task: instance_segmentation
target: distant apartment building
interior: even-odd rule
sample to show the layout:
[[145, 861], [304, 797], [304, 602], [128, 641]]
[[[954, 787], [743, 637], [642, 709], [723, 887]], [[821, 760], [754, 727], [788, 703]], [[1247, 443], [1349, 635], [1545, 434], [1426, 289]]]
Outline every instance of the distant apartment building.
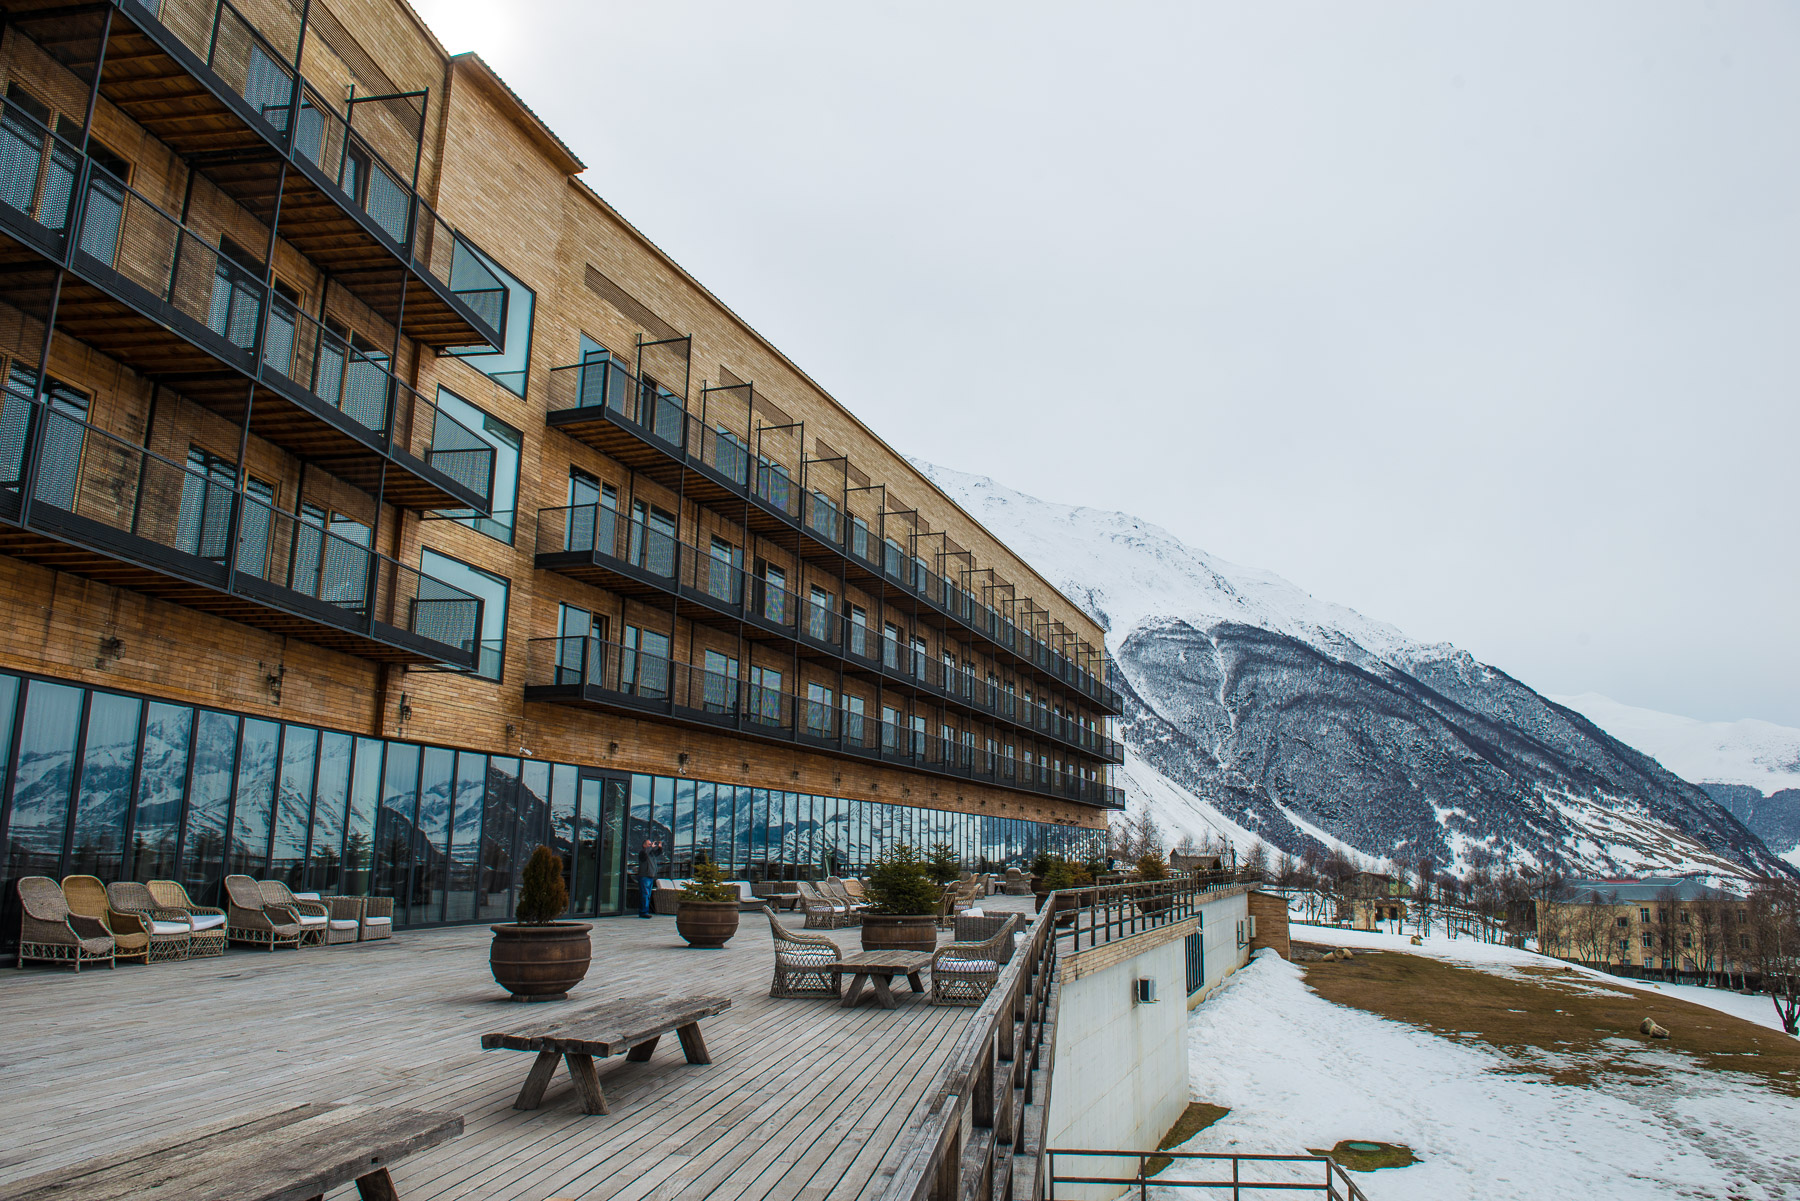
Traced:
[[1098, 626], [602, 200], [572, 153], [479, 58], [446, 53], [402, 0], [5, 1], [0, 66], [0, 835], [6, 905], [25, 874], [178, 879], [200, 900], [229, 872], [280, 878], [305, 889], [390, 894], [409, 924], [507, 918], [522, 859], [541, 841], [564, 855], [577, 915], [619, 912], [640, 842], [662, 836], [673, 876], [704, 854], [746, 877], [854, 870], [894, 843], [950, 843], [968, 865], [1092, 847], [1120, 798], [1110, 720], [1122, 711]]
[[1561, 900], [1536, 902], [1539, 945], [1546, 953], [1587, 963], [1672, 973], [1723, 973], [1749, 970], [1754, 937], [1749, 903], [1745, 899], [1685, 877], [1649, 877], [1638, 879], [1569, 881]]

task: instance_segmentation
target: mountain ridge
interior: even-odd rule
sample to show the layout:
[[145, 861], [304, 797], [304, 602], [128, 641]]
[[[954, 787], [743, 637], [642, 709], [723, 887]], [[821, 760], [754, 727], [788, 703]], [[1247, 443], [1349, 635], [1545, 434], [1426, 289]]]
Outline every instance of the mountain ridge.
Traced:
[[982, 477], [915, 461], [917, 466], [1104, 627], [1126, 713], [1120, 724], [1129, 759], [1120, 773], [1132, 805], [1177, 832], [1263, 840], [1294, 853], [1313, 843], [1381, 859], [1462, 867], [1493, 856], [1606, 874], [1680, 870], [1728, 877], [1784, 870], [1778, 859], [1718, 801], [1583, 716], [1451, 644], [1416, 641], [1389, 624], [1315, 597], [1273, 573], [1243, 567], [1187, 546], [1166, 530], [1125, 513], [1045, 502]]

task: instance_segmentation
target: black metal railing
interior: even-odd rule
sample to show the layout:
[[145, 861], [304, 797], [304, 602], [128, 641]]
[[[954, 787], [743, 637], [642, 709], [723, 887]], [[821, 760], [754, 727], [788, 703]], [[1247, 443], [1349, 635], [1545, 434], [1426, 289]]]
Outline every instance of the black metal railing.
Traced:
[[[1092, 1196], [1096, 1187], [1107, 1190], [1124, 1187], [1145, 1198], [1150, 1187], [1163, 1190], [1205, 1189], [1207, 1198], [1223, 1198], [1229, 1190], [1230, 1201], [1261, 1197], [1271, 1193], [1314, 1193], [1333, 1201], [1368, 1201], [1345, 1169], [1328, 1156], [1305, 1154], [1246, 1154], [1167, 1151], [1156, 1152], [1050, 1148], [1043, 1201], [1055, 1201], [1060, 1185], [1063, 1198]], [[1196, 1168], [1210, 1169], [1213, 1175], [1193, 1175]]]
[[1180, 922], [1197, 914], [1209, 895], [1238, 886], [1231, 872], [1192, 872], [1156, 881], [1143, 881], [1069, 889], [1050, 894], [1058, 899], [1059, 936], [1068, 940], [1067, 950], [1073, 952]]
[[[84, 417], [9, 389], [0, 400], [0, 517], [24, 528], [223, 593], [243, 597], [329, 628], [389, 643], [456, 666], [473, 666], [482, 613], [480, 598], [370, 549], [368, 527], [304, 507], [296, 514], [276, 507], [271, 489], [251, 478], [240, 492], [233, 468], [212, 458], [179, 464], [90, 424]], [[34, 437], [42, 458], [28, 511], [23, 503]]]
[[[27, 220], [46, 233], [63, 233], [75, 198], [82, 200], [70, 263], [78, 273], [120, 301], [148, 315], [190, 343], [290, 398], [346, 416], [379, 451], [398, 452], [430, 467], [466, 489], [485, 511], [490, 505], [496, 451], [489, 443], [391, 374], [386, 355], [366, 348], [270, 290], [258, 269], [235, 261], [215, 238], [182, 221], [115, 177], [12, 105], [0, 112], [0, 220]], [[255, 348], [265, 306], [269, 308], [259, 361]]]
[[752, 446], [748, 437], [712, 425], [703, 414], [690, 413], [681, 399], [663, 388], [644, 386], [623, 363], [607, 354], [597, 354], [582, 362], [552, 369], [549, 412], [598, 411], [673, 458], [701, 469], [850, 559], [884, 575], [993, 644], [1021, 658], [1113, 710], [1120, 708], [1121, 695], [1104, 680], [1108, 665], [1098, 674], [1024, 629], [948, 577], [932, 572], [829, 496], [805, 487], [803, 464], [785, 462], [769, 448]]
[[822, 692], [798, 695], [755, 671], [714, 670], [671, 659], [660, 643], [651, 648], [607, 642], [590, 635], [531, 639], [528, 650], [527, 687], [579, 688], [583, 699], [730, 728], [751, 735], [803, 743], [900, 766], [1105, 807], [1123, 807], [1123, 791], [1072, 772], [927, 731], [922, 721], [894, 723], [848, 706], [849, 699]]
[[593, 504], [539, 510], [536, 546], [540, 555], [574, 553], [592, 556], [596, 563], [665, 590], [694, 598], [714, 609], [839, 654], [906, 687], [934, 695], [1112, 762], [1123, 762], [1123, 747], [1093, 726], [1055, 712], [1049, 706], [1024, 702], [1016, 693], [970, 669], [952, 666], [839, 613], [834, 606], [794, 592], [774, 580], [749, 573], [736, 560], [676, 539], [672, 531], [605, 506]]
[[[348, 116], [298, 71], [300, 14], [290, 5], [251, 2], [241, 6], [228, 0], [160, 0], [154, 5], [135, 0], [120, 0], [122, 9], [143, 28], [163, 30], [207, 70], [197, 77], [210, 88], [222, 84], [227, 105], [249, 115], [253, 127], [325, 188], [334, 201], [414, 269], [486, 326], [471, 325], [483, 339], [496, 346], [505, 328], [507, 289], [418, 194], [409, 173], [392, 165], [389, 157], [414, 151], [423, 132], [421, 114], [410, 130], [355, 129], [354, 114], [368, 99], [353, 99]], [[387, 150], [376, 145], [386, 134]]]

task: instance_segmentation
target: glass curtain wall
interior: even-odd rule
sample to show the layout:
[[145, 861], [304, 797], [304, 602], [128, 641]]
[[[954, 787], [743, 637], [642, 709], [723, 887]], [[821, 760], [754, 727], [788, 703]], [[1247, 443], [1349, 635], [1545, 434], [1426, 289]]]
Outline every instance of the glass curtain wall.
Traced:
[[228, 872], [282, 880], [297, 890], [394, 897], [400, 924], [508, 920], [523, 865], [536, 845], [549, 845], [563, 860], [574, 916], [602, 916], [633, 908], [640, 848], [651, 838], [664, 844], [656, 875], [683, 879], [703, 856], [734, 878], [759, 882], [863, 874], [874, 859], [904, 841], [923, 851], [946, 842], [967, 868], [1022, 863], [1044, 847], [1074, 856], [1100, 851], [1101, 831], [691, 779], [601, 772], [593, 768], [364, 737], [0, 672], [0, 898], [0, 934], [9, 950], [17, 938], [16, 881], [26, 875], [93, 874], [104, 880], [178, 879], [199, 904], [216, 904]]

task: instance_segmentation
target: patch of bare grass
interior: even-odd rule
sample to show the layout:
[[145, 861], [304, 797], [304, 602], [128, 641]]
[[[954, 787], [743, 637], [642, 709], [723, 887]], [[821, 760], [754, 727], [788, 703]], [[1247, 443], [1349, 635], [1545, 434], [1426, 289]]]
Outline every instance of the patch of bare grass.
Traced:
[[[1495, 1070], [1535, 1077], [1562, 1085], [1592, 1085], [1598, 1072], [1641, 1081], [1658, 1076], [1657, 1053], [1686, 1055], [1709, 1069], [1745, 1073], [1790, 1096], [1800, 1096], [1800, 1041], [1734, 1016], [1660, 994], [1642, 992], [1611, 980], [1598, 987], [1591, 977], [1549, 965], [1509, 969], [1507, 976], [1404, 952], [1358, 951], [1352, 959], [1304, 963], [1305, 983], [1326, 999], [1419, 1026], [1453, 1039], [1485, 1043], [1506, 1053], [1513, 1063]], [[1651, 1040], [1637, 1029], [1646, 1015], [1671, 1031], [1669, 1040]]]

